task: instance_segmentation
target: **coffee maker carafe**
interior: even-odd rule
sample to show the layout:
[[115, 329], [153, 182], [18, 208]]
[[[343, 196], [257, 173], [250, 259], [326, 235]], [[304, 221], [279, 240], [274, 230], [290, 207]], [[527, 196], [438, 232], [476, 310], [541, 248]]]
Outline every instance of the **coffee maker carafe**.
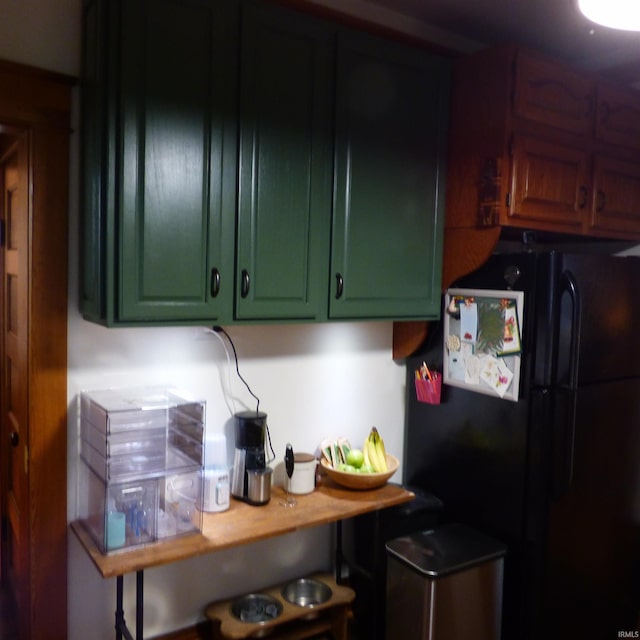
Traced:
[[235, 424], [235, 449], [231, 491], [233, 497], [254, 505], [266, 504], [270, 500], [271, 477], [271, 470], [266, 464], [265, 445], [266, 419], [267, 415], [261, 412], [253, 411], [246, 411], [234, 414]]

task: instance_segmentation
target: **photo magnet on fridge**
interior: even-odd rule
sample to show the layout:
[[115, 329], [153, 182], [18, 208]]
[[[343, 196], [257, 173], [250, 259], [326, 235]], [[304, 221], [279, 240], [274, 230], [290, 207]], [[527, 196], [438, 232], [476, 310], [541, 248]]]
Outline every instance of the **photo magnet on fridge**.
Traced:
[[524, 292], [505, 290], [451, 289], [446, 292], [444, 320], [445, 342], [443, 383], [513, 401], [518, 401], [520, 369], [520, 355], [522, 348], [522, 328], [520, 320], [523, 316]]

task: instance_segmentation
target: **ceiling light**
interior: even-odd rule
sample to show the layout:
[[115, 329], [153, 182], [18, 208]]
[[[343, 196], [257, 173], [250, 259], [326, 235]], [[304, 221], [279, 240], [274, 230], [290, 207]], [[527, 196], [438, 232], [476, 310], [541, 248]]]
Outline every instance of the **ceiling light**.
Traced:
[[620, 29], [634, 31], [640, 31], [640, 3], [632, 0], [578, 0], [578, 6], [581, 12], [590, 20], [600, 25], [616, 29]]

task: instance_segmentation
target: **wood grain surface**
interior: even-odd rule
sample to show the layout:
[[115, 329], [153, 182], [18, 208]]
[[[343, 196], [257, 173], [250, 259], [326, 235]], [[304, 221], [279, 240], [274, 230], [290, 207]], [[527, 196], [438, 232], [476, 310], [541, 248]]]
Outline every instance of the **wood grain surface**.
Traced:
[[408, 502], [415, 497], [414, 493], [396, 484], [389, 483], [375, 490], [364, 491], [352, 490], [340, 487], [327, 477], [323, 477], [322, 484], [311, 494], [296, 496], [297, 504], [294, 508], [284, 508], [279, 503], [286, 495], [281, 485], [272, 487], [270, 502], [263, 506], [252, 506], [240, 501], [232, 500], [229, 510], [218, 513], [203, 513], [203, 533], [192, 534], [132, 549], [102, 554], [81, 521], [71, 522], [71, 527], [102, 576], [106, 578], [146, 569], [229, 548], [251, 543], [304, 529], [334, 522], [384, 508]]

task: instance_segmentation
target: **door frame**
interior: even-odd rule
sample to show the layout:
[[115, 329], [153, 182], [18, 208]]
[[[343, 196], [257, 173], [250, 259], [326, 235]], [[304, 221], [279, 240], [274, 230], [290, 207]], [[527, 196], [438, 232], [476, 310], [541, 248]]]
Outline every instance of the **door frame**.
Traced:
[[20, 533], [28, 540], [29, 558], [27, 573], [28, 589], [27, 611], [20, 611], [20, 639], [42, 638], [62, 639], [67, 637], [67, 353], [69, 147], [72, 77], [0, 60], [0, 131], [27, 130], [29, 134], [29, 263], [27, 375], [24, 381], [29, 399], [27, 420], [29, 507], [27, 530]]

